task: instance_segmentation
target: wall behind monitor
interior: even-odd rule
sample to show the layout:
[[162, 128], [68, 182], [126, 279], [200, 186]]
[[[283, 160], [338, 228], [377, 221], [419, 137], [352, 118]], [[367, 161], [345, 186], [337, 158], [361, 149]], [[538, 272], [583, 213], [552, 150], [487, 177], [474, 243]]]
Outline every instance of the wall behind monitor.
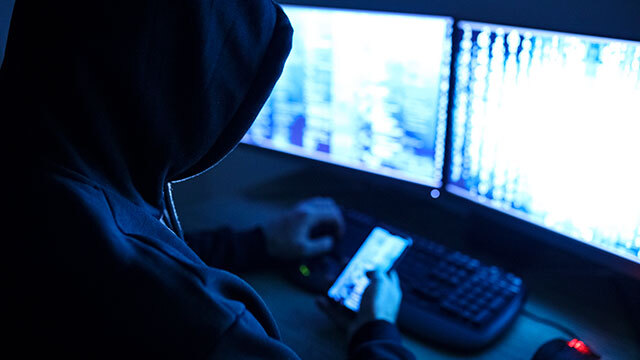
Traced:
[[418, 12], [427, 14], [451, 16], [466, 20], [536, 28], [620, 38], [640, 41], [640, 0], [529, 0], [486, 0], [482, 1], [472, 0], [321, 0], [283, 0], [282, 3], [336, 7], [359, 8], [385, 10], [404, 12]]
[[[620, 38], [640, 41], [640, 1], [634, 0], [514, 0], [486, 0], [482, 1], [472, 0], [317, 0], [283, 0], [284, 3], [375, 9], [451, 16], [466, 20], [497, 23], [586, 34]], [[0, 65], [3, 61], [11, 14], [16, 0], [1, 0], [0, 5]]]

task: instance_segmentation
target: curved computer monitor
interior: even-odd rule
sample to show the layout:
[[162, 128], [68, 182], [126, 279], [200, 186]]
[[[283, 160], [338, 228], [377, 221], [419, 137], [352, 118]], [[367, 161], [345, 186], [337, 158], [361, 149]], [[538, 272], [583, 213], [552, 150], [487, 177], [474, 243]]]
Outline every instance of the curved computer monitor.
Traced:
[[294, 28], [293, 46], [282, 75], [254, 124], [243, 139], [244, 143], [433, 187], [442, 186], [450, 67], [452, 19], [425, 15], [288, 5], [282, 5]]
[[640, 278], [640, 43], [627, 41], [471, 22], [458, 22], [456, 32], [455, 88], [452, 103], [449, 148], [450, 154], [447, 191], [559, 235], [554, 241], [575, 247], [580, 243], [590, 245], [584, 249], [615, 256], [608, 258]]

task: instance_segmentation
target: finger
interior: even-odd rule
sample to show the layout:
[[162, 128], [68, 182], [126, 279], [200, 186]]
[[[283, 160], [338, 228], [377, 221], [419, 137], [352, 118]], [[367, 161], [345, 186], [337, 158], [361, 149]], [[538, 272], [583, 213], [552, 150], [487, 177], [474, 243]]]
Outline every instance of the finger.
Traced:
[[333, 239], [330, 235], [314, 239], [309, 239], [303, 240], [302, 245], [303, 255], [308, 256], [312, 256], [317, 255], [328, 252], [332, 249], [333, 245]]
[[338, 208], [337, 204], [333, 200], [329, 198], [322, 198], [319, 197], [310, 199], [300, 202], [299, 207], [300, 209], [304, 209], [309, 211], [313, 211], [320, 208]]
[[326, 205], [318, 206], [317, 204], [309, 206], [305, 209], [306, 213], [306, 224], [310, 227], [322, 222], [326, 222], [335, 223], [338, 227], [338, 231], [342, 234], [345, 229], [345, 222], [341, 212], [339, 208], [335, 204], [331, 205]]
[[379, 280], [384, 277], [384, 271], [380, 269], [376, 268], [366, 271], [366, 275], [368, 276], [370, 280]]
[[385, 276], [383, 271], [379, 269], [375, 269], [375, 270], [368, 271], [366, 274], [370, 281], [370, 283], [368, 287], [373, 288], [377, 287], [383, 280], [384, 282], [384, 276]]
[[392, 270], [389, 274], [389, 277], [391, 281], [395, 286], [399, 286], [400, 284], [399, 276], [398, 275], [396, 270]]
[[334, 200], [332, 198], [328, 197], [314, 197], [312, 198], [307, 200], [303, 203], [310, 203], [320, 205], [331, 205], [335, 206], [336, 204]]
[[376, 295], [378, 286], [380, 281], [378, 271], [374, 270], [370, 270], [365, 273], [369, 280], [369, 283], [365, 289], [362, 295], [362, 305], [367, 303], [370, 305], [372, 300]]
[[391, 281], [393, 286], [395, 290], [398, 295], [399, 299], [402, 299], [403, 295], [402, 287], [401, 286], [399, 277], [397, 273], [397, 271], [393, 270], [390, 274]]

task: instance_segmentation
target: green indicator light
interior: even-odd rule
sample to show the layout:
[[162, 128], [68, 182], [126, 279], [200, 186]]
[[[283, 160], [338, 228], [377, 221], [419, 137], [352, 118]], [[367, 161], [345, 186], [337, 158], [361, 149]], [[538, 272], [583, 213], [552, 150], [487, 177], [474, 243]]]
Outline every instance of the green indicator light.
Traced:
[[300, 265], [299, 270], [302, 275], [306, 277], [308, 277], [310, 275], [310, 271], [308, 267], [307, 266], [303, 264], [304, 265]]

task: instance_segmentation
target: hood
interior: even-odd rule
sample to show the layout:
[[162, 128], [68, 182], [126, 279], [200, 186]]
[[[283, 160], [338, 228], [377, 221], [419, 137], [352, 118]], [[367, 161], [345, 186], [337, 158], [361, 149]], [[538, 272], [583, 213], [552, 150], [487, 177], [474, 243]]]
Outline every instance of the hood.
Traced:
[[72, 1], [24, 1], [15, 3], [4, 62], [0, 74], [0, 88], [2, 95], [2, 117], [18, 127], [7, 139], [14, 154], [29, 154], [29, 164], [54, 164], [77, 172], [97, 183], [113, 189], [133, 202], [146, 204], [158, 209], [164, 208], [163, 190], [166, 183], [192, 177], [210, 168], [234, 148], [251, 125], [279, 77], [291, 47], [292, 28], [281, 8], [270, 0], [237, 1], [233, 0], [116, 1], [112, 0]]

